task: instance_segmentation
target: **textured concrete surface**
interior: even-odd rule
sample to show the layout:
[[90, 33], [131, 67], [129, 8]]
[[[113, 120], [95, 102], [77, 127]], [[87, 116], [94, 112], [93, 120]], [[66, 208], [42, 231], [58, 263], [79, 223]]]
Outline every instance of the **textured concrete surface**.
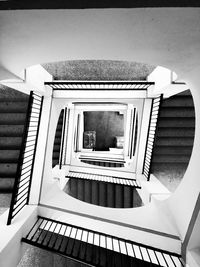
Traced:
[[0, 194], [0, 215], [1, 215], [8, 209], [10, 205], [11, 195], [9, 194]]
[[141, 63], [124, 61], [99, 60], [75, 60], [73, 61], [64, 61], [52, 63], [45, 64], [41, 65], [52, 75], [55, 80], [146, 80], [146, 77], [154, 70], [155, 66], [150, 65]]
[[4, 212], [10, 205], [11, 198], [11, 194], [0, 194], [0, 216], [3, 212], [4, 214]]
[[1, 84], [0, 85], [0, 99], [4, 98], [8, 98], [10, 100], [18, 98], [23, 99], [21, 98], [25, 98], [29, 97], [27, 95], [22, 93], [18, 91], [8, 87]]
[[64, 257], [52, 253], [38, 248], [27, 245], [26, 246], [27, 250], [26, 251], [20, 262], [17, 267], [86, 267], [87, 265], [79, 263]]
[[115, 147], [115, 141], [116, 136], [124, 136], [124, 116], [119, 114], [119, 112], [111, 111], [91, 111], [89, 112], [84, 112], [84, 131], [95, 131], [96, 133], [96, 144], [95, 149], [98, 150], [104, 151], [109, 150], [110, 147]]
[[170, 169], [165, 169], [161, 171], [158, 171], [153, 173], [155, 176], [170, 192], [174, 192], [177, 188], [182, 180], [183, 177], [185, 173], [185, 167], [184, 169], [180, 168], [176, 168], [172, 169], [172, 168]]

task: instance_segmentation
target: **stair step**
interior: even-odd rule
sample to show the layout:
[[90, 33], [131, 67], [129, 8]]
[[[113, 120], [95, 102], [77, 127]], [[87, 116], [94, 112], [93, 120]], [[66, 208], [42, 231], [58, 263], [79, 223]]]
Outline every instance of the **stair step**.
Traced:
[[26, 101], [20, 102], [16, 102], [4, 101], [6, 102], [1, 102], [0, 107], [0, 113], [25, 113], [27, 112], [28, 102], [29, 101], [25, 102]]
[[0, 120], [0, 125], [23, 125], [25, 122], [26, 114], [24, 113], [1, 113]]
[[97, 205], [99, 205], [99, 183], [95, 181], [91, 181], [92, 186], [92, 190], [91, 195], [92, 193], [92, 198], [91, 203]]
[[60, 138], [61, 140], [62, 135], [62, 131], [56, 131], [55, 138]]
[[17, 164], [13, 163], [0, 163], [0, 176], [1, 178], [4, 177], [2, 178], [6, 177], [4, 178], [8, 177], [11, 178], [15, 177], [17, 168]]
[[57, 137], [56, 136], [54, 140], [54, 144], [55, 146], [59, 145], [60, 147], [61, 139]]
[[24, 125], [0, 125], [0, 137], [22, 137], [23, 133]]
[[[183, 91], [182, 92], [175, 95], [176, 96], [180, 97], [185, 96], [190, 97], [188, 96], [192, 96], [190, 89]], [[172, 95], [172, 97], [173, 97], [173, 96]]]
[[90, 181], [86, 181], [85, 179], [84, 184], [84, 201], [88, 203], [91, 203], [92, 197], [92, 192], [91, 194], [92, 190], [92, 183]]
[[196, 128], [177, 128], [179, 127], [175, 128], [171, 127], [167, 128], [163, 128], [159, 127], [158, 129], [157, 136], [160, 137], [170, 137], [168, 136], [175, 137], [189, 137], [193, 138], [194, 137], [195, 129]]
[[190, 159], [190, 155], [174, 155], [170, 154], [172, 155], [154, 155], [152, 159], [152, 162], [155, 163], [188, 163]]
[[164, 162], [166, 163], [161, 162], [161, 163], [152, 164], [151, 171], [152, 169], [152, 173], [157, 172], [161, 172], [159, 171], [165, 172], [169, 172], [170, 169], [171, 173], [173, 173], [173, 171], [178, 169], [182, 171], [180, 172], [185, 172], [186, 168], [187, 170], [188, 163], [180, 162], [169, 162], [171, 163]]
[[99, 183], [99, 205], [102, 206], [106, 206], [107, 204], [107, 184], [105, 183]]
[[175, 96], [172, 98], [164, 99], [162, 103], [162, 108], [165, 107], [192, 107], [192, 108], [194, 107], [194, 103], [192, 97], [175, 97]]
[[177, 137], [172, 137], [168, 136], [170, 137], [158, 137], [155, 142], [155, 145], [158, 146], [191, 146], [192, 148], [193, 144], [194, 139], [190, 137], [181, 137], [183, 138]]
[[117, 184], [115, 187], [115, 207], [118, 208], [123, 208], [124, 193], [123, 189], [121, 185]]
[[171, 127], [175, 127], [176, 129], [176, 127], [180, 128], [181, 127], [186, 128], [190, 127], [189, 128], [193, 127], [194, 129], [195, 123], [195, 118], [178, 118], [178, 119], [173, 117], [171, 118], [162, 118], [162, 120], [159, 120], [158, 123], [158, 127], [166, 128]]
[[[3, 93], [1, 89], [0, 90], [0, 100], [1, 104], [3, 102], [14, 102], [12, 103], [21, 102], [28, 102], [29, 100], [29, 95], [26, 95], [18, 91], [21, 95], [20, 94], [16, 94], [17, 91], [13, 89], [10, 90], [16, 91], [14, 93], [16, 95], [10, 94], [9, 96], [9, 90], [4, 91]], [[1, 88], [1, 84], [0, 86]]]
[[54, 150], [53, 155], [53, 160], [58, 160], [59, 158], [59, 154], [61, 153]]
[[60, 151], [60, 144], [56, 144], [58, 145], [54, 145], [54, 147], [53, 151], [58, 152]]
[[[113, 184], [107, 184], [107, 207], [111, 207], [112, 208], [116, 207], [115, 202], [115, 191], [113, 187]], [[132, 206], [132, 203], [131, 204]]]
[[191, 155], [192, 149], [192, 147], [188, 146], [157, 146], [159, 145], [155, 146], [154, 150], [153, 155], [160, 155], [164, 154], [163, 155], [167, 154], [182, 155]]
[[187, 117], [190, 118], [190, 117], [194, 118], [195, 116], [194, 108], [192, 107], [162, 107], [160, 111], [160, 115], [159, 119], [163, 118], [174, 117], [178, 119], [178, 118], [182, 118], [183, 116], [183, 118]]
[[8, 149], [11, 150], [15, 150], [20, 149], [22, 140], [22, 137], [11, 137], [13, 138], [7, 137], [1, 137], [0, 140], [0, 149], [3, 150], [3, 149], [8, 150]]
[[25, 94], [21, 92], [6, 86], [2, 85], [0, 85], [0, 100], [4, 100], [6, 99], [12, 101], [12, 100], [14, 101], [18, 100], [23, 101], [27, 101], [29, 99], [29, 95]]
[[3, 177], [5, 178], [0, 178], [0, 193], [12, 193], [13, 188], [14, 184], [15, 178], [7, 178]]
[[20, 151], [18, 150], [0, 150], [0, 162], [3, 163], [16, 163], [18, 162], [19, 154]]

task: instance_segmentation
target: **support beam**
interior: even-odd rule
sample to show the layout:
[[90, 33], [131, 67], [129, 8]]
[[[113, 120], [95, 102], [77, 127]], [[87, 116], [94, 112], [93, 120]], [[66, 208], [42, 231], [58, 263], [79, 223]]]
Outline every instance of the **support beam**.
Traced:
[[[30, 92], [31, 91], [38, 92], [44, 96], [47, 92], [46, 88], [48, 88], [44, 86], [44, 82], [52, 81], [52, 75], [51, 75], [40, 65], [34, 65], [24, 70], [24, 74], [22, 78], [22, 79], [7, 71], [3, 69], [4, 73], [2, 73], [4, 80], [0, 81], [0, 83], [6, 86], [22, 92], [22, 93], [29, 94]], [[0, 78], [1, 76], [1, 68], [0, 70]], [[9, 79], [5, 79], [6, 76]]]

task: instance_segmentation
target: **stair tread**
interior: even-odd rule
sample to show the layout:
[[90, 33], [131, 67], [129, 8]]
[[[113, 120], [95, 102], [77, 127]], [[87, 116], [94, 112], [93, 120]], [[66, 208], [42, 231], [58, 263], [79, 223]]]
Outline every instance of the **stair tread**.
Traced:
[[193, 145], [193, 138], [165, 138], [162, 137], [162, 138], [157, 139], [155, 142], [155, 146], [174, 146], [172, 145], [177, 146], [187, 146], [192, 147]]
[[17, 163], [0, 163], [0, 177], [6, 177], [4, 178], [8, 177], [10, 178], [15, 177], [17, 168]]
[[171, 108], [166, 107], [162, 107], [160, 111], [160, 115], [159, 119], [164, 117], [167, 118], [175, 117], [176, 118], [183, 118], [181, 117], [185, 118], [188, 117], [186, 118], [191, 118], [195, 117], [195, 115], [194, 108], [175, 108], [169, 107]]
[[161, 128], [175, 127], [179, 128], [181, 127], [186, 128], [190, 128], [195, 126], [195, 118], [191, 117], [193, 118], [178, 118], [178, 119], [174, 117], [169, 117], [167, 118], [162, 118], [162, 120], [159, 120], [158, 123], [158, 127]]
[[190, 159], [190, 155], [178, 155], [167, 154], [163, 155], [154, 155], [152, 159], [153, 163], [162, 162], [173, 163], [178, 162], [183, 163], [187, 163]]
[[177, 108], [183, 107], [194, 108], [193, 98], [189, 99], [185, 97], [186, 98], [182, 98], [180, 102], [180, 99], [178, 98], [168, 99], [163, 101], [162, 104], [162, 108], [168, 107]]
[[1, 102], [0, 107], [0, 112], [3, 113], [26, 113], [28, 104], [29, 103], [24, 101], [22, 102], [17, 102], [3, 101], [5, 102]]
[[29, 97], [28, 95], [24, 97], [12, 97], [2, 96], [0, 93], [0, 103], [6, 103], [4, 102], [12, 103], [23, 102], [28, 103]]
[[[180, 96], [178, 97], [183, 96], [188, 96], [186, 97], [191, 96], [192, 96], [190, 89], [186, 90], [185, 90], [175, 95], [176, 96]], [[172, 95], [172, 97], [173, 97], [173, 96]]]
[[20, 125], [10, 125], [4, 124], [6, 125], [0, 125], [0, 137], [21, 137], [23, 134], [24, 124]]
[[3, 163], [3, 161], [6, 162], [15, 162], [17, 163], [19, 156], [20, 151], [18, 150], [0, 150], [0, 162]]
[[1, 137], [0, 140], [0, 149], [3, 150], [11, 150], [9, 149], [13, 150], [20, 149], [22, 140], [22, 137], [11, 137], [13, 138], [7, 137]]
[[24, 120], [25, 120], [26, 116], [26, 113], [22, 112], [24, 113], [15, 112], [11, 112], [7, 111], [9, 112], [3, 112], [3, 113], [1, 112], [0, 122], [1, 121], [6, 120], [6, 121], [15, 119], [16, 120], [21, 120], [19, 121]]
[[161, 128], [159, 126], [157, 134], [158, 137], [170, 137], [168, 136], [177, 137], [189, 137], [194, 138], [195, 129], [194, 127], [192, 128], [184, 128], [184, 129], [180, 127], [173, 128], [175, 127]]
[[12, 192], [12, 191], [14, 184], [15, 178], [0, 178], [0, 192], [5, 192], [3, 193], [8, 192], [10, 192], [8, 193]]
[[163, 146], [165, 147], [161, 146], [156, 146], [154, 149], [153, 155], [167, 154], [170, 155], [191, 155], [192, 149], [192, 147], [190, 146]]

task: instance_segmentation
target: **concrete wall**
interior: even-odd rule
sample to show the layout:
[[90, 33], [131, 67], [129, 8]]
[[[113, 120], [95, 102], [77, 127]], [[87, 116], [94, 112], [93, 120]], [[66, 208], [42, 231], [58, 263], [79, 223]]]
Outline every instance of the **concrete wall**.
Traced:
[[124, 118], [123, 113], [121, 116], [118, 112], [106, 111], [95, 111], [93, 112], [84, 112], [84, 131], [96, 131], [96, 150], [108, 150], [110, 146], [111, 147], [116, 147], [115, 137], [118, 136], [124, 136]]
[[[200, 188], [199, 170], [200, 146], [200, 92], [199, 88], [200, 80], [200, 52], [200, 8], [155, 8], [155, 9], [79, 10], [4, 11], [0, 11], [0, 63], [2, 67], [0, 71], [0, 79], [5, 79], [19, 74], [22, 69], [33, 64], [62, 60], [91, 59], [126, 60], [144, 62], [156, 65], [160, 65], [171, 69], [177, 73], [179, 78], [185, 80], [189, 85], [194, 98], [196, 113], [196, 131], [193, 151], [188, 169], [182, 182], [179, 187], [169, 200], [160, 203], [160, 208], [168, 213], [183, 240], [186, 233], [198, 195]], [[200, 243], [200, 236], [197, 241]]]

